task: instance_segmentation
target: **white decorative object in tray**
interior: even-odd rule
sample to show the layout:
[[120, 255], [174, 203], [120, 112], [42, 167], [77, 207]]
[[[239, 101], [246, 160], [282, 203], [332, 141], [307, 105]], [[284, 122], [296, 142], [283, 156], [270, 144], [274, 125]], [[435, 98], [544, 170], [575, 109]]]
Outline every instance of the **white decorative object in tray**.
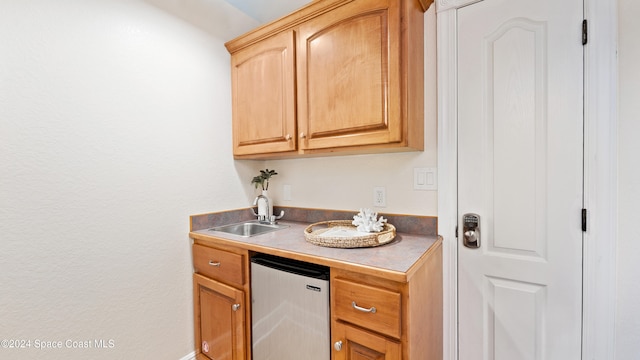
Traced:
[[357, 227], [357, 230], [361, 232], [378, 232], [382, 231], [387, 220], [381, 216], [378, 220], [378, 214], [370, 209], [368, 208], [360, 209], [360, 211], [358, 214], [353, 216], [353, 220], [352, 224]]

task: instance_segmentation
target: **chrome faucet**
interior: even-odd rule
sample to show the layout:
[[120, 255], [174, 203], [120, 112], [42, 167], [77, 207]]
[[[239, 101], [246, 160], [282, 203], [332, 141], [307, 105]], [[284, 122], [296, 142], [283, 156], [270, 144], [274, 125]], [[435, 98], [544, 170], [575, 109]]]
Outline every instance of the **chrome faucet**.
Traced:
[[[271, 217], [271, 215], [269, 211], [269, 198], [263, 195], [258, 195], [254, 200], [253, 204], [254, 206], [258, 205], [258, 214], [255, 215], [257, 216], [259, 221], [269, 221]], [[263, 199], [265, 203], [265, 210], [266, 214], [262, 215], [260, 213], [259, 199]]]
[[[275, 224], [277, 219], [281, 219], [284, 215], [284, 210], [281, 211], [279, 216], [276, 216], [270, 213], [269, 198], [263, 195], [259, 195], [254, 199], [253, 206], [258, 205], [258, 214], [251, 208], [253, 215], [256, 216], [258, 221], [262, 223]], [[265, 203], [265, 210], [266, 214], [260, 214], [260, 208], [258, 204], [261, 197]]]

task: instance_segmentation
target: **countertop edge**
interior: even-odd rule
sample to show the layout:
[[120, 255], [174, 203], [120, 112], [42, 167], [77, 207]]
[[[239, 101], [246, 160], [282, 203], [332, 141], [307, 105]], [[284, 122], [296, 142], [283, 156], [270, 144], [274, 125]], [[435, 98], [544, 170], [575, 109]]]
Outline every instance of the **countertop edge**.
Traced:
[[194, 240], [194, 244], [199, 244], [207, 246], [229, 246], [249, 251], [264, 253], [318, 264], [328, 266], [332, 268], [355, 272], [378, 277], [402, 283], [407, 283], [412, 276], [431, 256], [442, 244], [442, 237], [438, 235], [431, 246], [412, 264], [406, 272], [377, 267], [336, 259], [302, 253], [295, 251], [275, 248], [263, 245], [259, 245], [231, 239], [194, 232], [190, 232], [189, 237]]

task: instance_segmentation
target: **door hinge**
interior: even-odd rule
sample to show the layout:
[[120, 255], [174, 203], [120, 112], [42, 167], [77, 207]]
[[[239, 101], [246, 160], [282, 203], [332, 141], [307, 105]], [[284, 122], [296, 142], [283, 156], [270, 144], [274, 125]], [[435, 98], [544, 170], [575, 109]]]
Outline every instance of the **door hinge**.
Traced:
[[586, 45], [588, 41], [588, 30], [587, 21], [585, 18], [582, 23], [582, 45]]
[[584, 209], [583, 207], [582, 212], [582, 231], [585, 232], [587, 231], [587, 209]]
[[455, 230], [455, 237], [458, 238], [458, 225], [456, 225]]

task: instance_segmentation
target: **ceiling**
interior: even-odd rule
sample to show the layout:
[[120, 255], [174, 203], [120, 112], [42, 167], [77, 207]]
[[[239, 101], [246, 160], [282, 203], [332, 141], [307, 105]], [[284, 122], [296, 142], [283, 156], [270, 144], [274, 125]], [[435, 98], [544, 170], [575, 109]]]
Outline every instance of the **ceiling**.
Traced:
[[[228, 41], [258, 26], [279, 18], [296, 10], [311, 2], [313, 0], [142, 0], [184, 20], [216, 37], [222, 38], [223, 41]], [[238, 16], [242, 14], [246, 16]]]
[[311, 2], [311, 0], [242, 0], [223, 0], [255, 19], [262, 24], [274, 20], [287, 14]]

